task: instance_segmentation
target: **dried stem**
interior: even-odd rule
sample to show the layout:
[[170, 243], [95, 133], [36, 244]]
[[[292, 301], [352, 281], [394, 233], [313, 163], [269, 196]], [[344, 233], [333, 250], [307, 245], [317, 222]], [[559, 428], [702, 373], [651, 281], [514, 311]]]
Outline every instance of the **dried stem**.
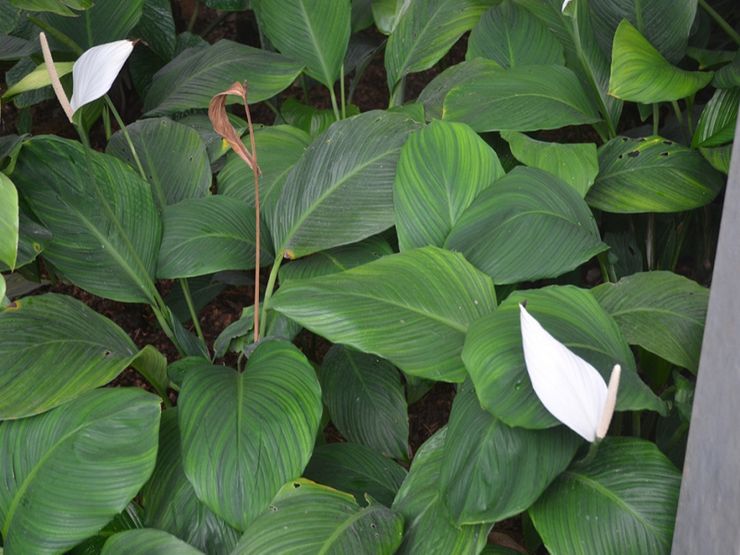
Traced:
[[39, 39], [46, 68], [50, 78], [53, 89], [58, 100], [70, 122], [73, 122], [73, 116], [74, 112], [63, 88], [57, 72], [54, 63], [45, 33], [41, 32], [39, 35]]

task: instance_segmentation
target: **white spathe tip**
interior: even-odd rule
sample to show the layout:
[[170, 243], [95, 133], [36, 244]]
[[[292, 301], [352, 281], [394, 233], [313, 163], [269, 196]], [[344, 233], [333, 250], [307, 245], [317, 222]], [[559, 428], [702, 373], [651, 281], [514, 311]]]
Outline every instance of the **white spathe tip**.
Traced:
[[527, 370], [535, 392], [544, 406], [554, 417], [588, 441], [593, 442], [604, 437], [614, 410], [621, 368], [617, 364], [613, 369], [609, 387], [596, 369], [565, 346], [545, 330], [535, 318], [530, 315], [522, 304], [520, 304], [520, 322], [523, 350]]
[[564, 1], [561, 7], [561, 12], [564, 12], [567, 7], [571, 2], [573, 0], [564, 0]]
[[92, 47], [83, 53], [73, 66], [73, 93], [70, 103], [74, 113], [81, 107], [105, 95], [110, 88], [133, 50], [134, 42], [129, 40], [121, 40]]

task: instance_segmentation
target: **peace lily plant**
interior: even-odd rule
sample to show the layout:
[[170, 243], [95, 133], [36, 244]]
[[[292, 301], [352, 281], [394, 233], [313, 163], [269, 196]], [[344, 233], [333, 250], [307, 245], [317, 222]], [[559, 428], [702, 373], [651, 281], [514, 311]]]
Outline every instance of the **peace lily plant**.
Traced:
[[[404, 1], [210, 0], [192, 15], [155, 0], [0, 0], [3, 124], [11, 132], [0, 138], [0, 547], [3, 555], [69, 553], [359, 554], [670, 553], [722, 198], [740, 98], [740, 39], [720, 2], [603, 0], [425, 0]], [[70, 128], [53, 120], [55, 95], [80, 140], [40, 133]]]

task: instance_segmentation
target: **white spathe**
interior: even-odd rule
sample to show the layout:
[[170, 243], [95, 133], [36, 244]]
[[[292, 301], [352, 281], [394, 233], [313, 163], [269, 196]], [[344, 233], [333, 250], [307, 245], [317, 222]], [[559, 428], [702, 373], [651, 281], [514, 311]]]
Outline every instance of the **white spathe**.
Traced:
[[92, 47], [85, 51], [75, 63], [73, 67], [73, 93], [70, 103], [74, 113], [81, 107], [105, 95], [110, 88], [133, 50], [134, 42], [130, 40], [121, 40]]
[[520, 322], [523, 350], [527, 370], [535, 392], [546, 409], [561, 422], [590, 442], [602, 439], [606, 434], [614, 411], [621, 370], [619, 365], [614, 365], [608, 386], [595, 368], [570, 350], [546, 331], [538, 321], [520, 303]]
[[566, 8], [570, 3], [573, 0], [564, 0], [564, 1], [561, 7], [561, 12], [564, 12]]

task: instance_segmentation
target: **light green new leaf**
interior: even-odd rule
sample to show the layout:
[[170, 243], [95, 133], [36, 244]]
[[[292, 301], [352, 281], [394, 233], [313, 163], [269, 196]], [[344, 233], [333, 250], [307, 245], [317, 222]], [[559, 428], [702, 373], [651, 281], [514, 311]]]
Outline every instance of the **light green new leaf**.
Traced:
[[407, 8], [404, 4], [402, 0], [371, 0], [371, 7], [374, 20], [378, 31], [386, 35], [390, 35], [395, 28], [398, 16], [401, 10]]
[[160, 412], [160, 398], [138, 389], [115, 388], [94, 390], [45, 414], [0, 424], [0, 524], [6, 553], [54, 554], [63, 552], [98, 531], [112, 518], [123, 510], [152, 472], [155, 463]]
[[[225, 270], [245, 270], [254, 268], [256, 244], [254, 210], [240, 200], [219, 195], [196, 199], [188, 199], [165, 208], [163, 215], [164, 228], [157, 272], [158, 278], [167, 279], [199, 276]], [[268, 264], [273, 260], [269, 249], [269, 239], [262, 239], [261, 264]]]
[[581, 442], [578, 436], [563, 426], [546, 430], [531, 430], [509, 427], [481, 407], [472, 385], [468, 380], [454, 399], [448, 427], [448, 433], [440, 466], [439, 487], [443, 498], [457, 524], [479, 524], [503, 520], [527, 509], [569, 464]]
[[724, 177], [713, 169], [696, 151], [657, 136], [638, 138], [617, 137], [599, 149], [600, 173], [585, 199], [592, 207], [609, 212], [620, 213], [675, 212], [688, 210], [705, 205], [712, 201], [724, 185]]
[[241, 374], [229, 368], [205, 365], [186, 374], [181, 388], [178, 407], [184, 470], [200, 500], [233, 527], [243, 530], [265, 509], [284, 483], [300, 476], [310, 457], [322, 412], [320, 387], [314, 371], [307, 359], [296, 347], [284, 341], [271, 340], [261, 343], [251, 355], [245, 371]]
[[[25, 92], [37, 90], [50, 85], [51, 83], [50, 77], [45, 63], [42, 63], [16, 83], [8, 88], [2, 95], [2, 100], [8, 100], [14, 96]], [[59, 77], [62, 77], [72, 72], [74, 62], [56, 62], [54, 66]]]
[[125, 164], [114, 157], [92, 151], [74, 141], [50, 136], [40, 136], [27, 141], [21, 150], [13, 176], [17, 188], [41, 223], [51, 232], [53, 237], [44, 252], [44, 257], [70, 281], [96, 295], [123, 302], [153, 303], [156, 296], [153, 280], [161, 234], [161, 222], [153, 200], [150, 186]]
[[[198, 198], [208, 195], [211, 182], [211, 169], [205, 147], [198, 133], [191, 128], [166, 118], [138, 120], [126, 128], [140, 160], [160, 210], [167, 206], [188, 198]], [[110, 139], [106, 152], [128, 163], [133, 169], [137, 169], [130, 147], [122, 131], [118, 131]]]
[[534, 168], [517, 167], [481, 193], [462, 215], [445, 242], [445, 248], [462, 252], [473, 265], [491, 275], [495, 284], [506, 284], [558, 276], [580, 265], [608, 247], [601, 240], [591, 211], [575, 189], [552, 175]]
[[329, 411], [332, 421], [342, 435], [349, 441], [367, 446], [384, 456], [399, 459], [406, 459], [409, 455], [408, 439], [409, 427], [406, 401], [400, 374], [392, 364], [374, 355], [359, 352], [340, 345], [334, 345], [324, 358], [319, 374], [322, 391], [322, 399]]
[[512, 131], [505, 131], [500, 134], [508, 143], [515, 158], [527, 166], [541, 169], [556, 176], [573, 187], [583, 198], [593, 184], [599, 170], [596, 144], [589, 143], [551, 143], [539, 141], [531, 138], [524, 134]]
[[344, 0], [329, 2], [325, 0], [285, 0], [278, 2], [270, 0], [253, 0], [252, 5], [256, 12], [261, 30], [278, 50], [287, 56], [306, 65], [306, 73], [330, 88], [339, 77], [341, 68], [347, 49], [351, 28], [351, 6], [349, 1]]
[[20, 223], [18, 199], [17, 191], [13, 182], [4, 174], [0, 172], [0, 261], [6, 265], [12, 270], [15, 268], [19, 246], [19, 233]]
[[623, 20], [619, 25], [614, 36], [610, 77], [609, 94], [623, 100], [646, 103], [645, 104], [677, 100], [691, 96], [709, 84], [713, 76], [712, 72], [687, 71], [670, 64], [627, 20]]
[[169, 533], [155, 529], [137, 529], [116, 533], [107, 540], [100, 555], [203, 555], [203, 552], [186, 543]]
[[717, 89], [702, 111], [692, 142], [692, 147], [715, 147], [733, 141], [740, 100], [740, 87], [731, 89]]
[[311, 144], [286, 178], [281, 195], [270, 218], [276, 254], [284, 253], [292, 259], [332, 247], [355, 242], [380, 232], [393, 225], [393, 182], [400, 150], [409, 133], [418, 127], [417, 123], [407, 115], [378, 111], [371, 111], [334, 124]]
[[467, 123], [478, 132], [508, 130], [531, 131], [598, 122], [600, 118], [591, 98], [586, 94], [577, 77], [571, 70], [559, 65], [530, 65], [501, 69], [489, 68], [450, 90], [444, 101], [443, 119]]
[[[144, 110], [147, 116], [165, 115], [197, 108], [207, 108], [212, 97], [226, 89], [236, 81], [246, 81], [248, 85], [248, 100], [250, 104], [270, 98], [290, 85], [300, 72], [303, 66], [278, 54], [226, 40], [222, 40], [214, 44], [200, 49], [187, 49], [155, 74], [144, 102]], [[232, 101], [237, 102], [237, 96]]]
[[341, 554], [362, 553], [382, 555], [394, 553], [401, 542], [403, 531], [403, 519], [384, 506], [374, 503], [361, 508], [350, 495], [302, 478], [285, 484], [270, 503], [270, 507], [247, 528], [233, 555], [296, 555], [308, 553], [334, 553]]
[[604, 309], [615, 319], [629, 344], [637, 345], [695, 373], [698, 368], [709, 294], [709, 290], [684, 277], [668, 272], [648, 272], [634, 274], [614, 283], [603, 284], [592, 290], [594, 296]]
[[505, 0], [500, 4], [486, 11], [472, 30], [469, 38], [466, 59], [481, 57], [492, 59], [505, 68], [526, 65], [564, 64], [563, 48], [553, 33], [534, 16], [525, 9], [509, 0]]
[[394, 185], [394, 204], [396, 216], [396, 230], [401, 251], [428, 245], [443, 246], [448, 235], [463, 213], [474, 201], [480, 192], [503, 175], [504, 171], [494, 150], [465, 124], [433, 121], [430, 125], [412, 134], [402, 149]]
[[623, 555], [629, 553], [670, 554], [681, 475], [653, 443], [633, 438], [607, 437], [599, 448], [596, 458], [584, 465], [575, 465], [561, 475], [530, 510], [529, 514], [549, 553], [556, 555]]
[[311, 459], [303, 475], [312, 480], [352, 494], [360, 503], [364, 503], [366, 494], [386, 506], [390, 506], [407, 473], [403, 467], [363, 445], [351, 443], [329, 443], [315, 448]]
[[389, 90], [393, 93], [398, 83], [405, 75], [430, 68], [445, 55], [462, 34], [471, 29], [477, 22], [491, 0], [426, 0], [417, 2], [407, 2], [397, 16], [395, 27], [388, 41], [385, 52], [385, 65]]
[[439, 480], [448, 429], [444, 427], [427, 440], [419, 449], [415, 455], [409, 473], [398, 492], [392, 506], [393, 510], [403, 515], [405, 522], [404, 541], [396, 555], [408, 555], [432, 553], [449, 554], [478, 554], [486, 544], [489, 531], [494, 523], [466, 526], [456, 526], [439, 493]]
[[476, 269], [459, 254], [433, 247], [425, 247], [381, 259], [341, 273], [307, 280], [297, 280], [286, 283], [271, 300], [271, 307], [335, 343], [343, 343], [387, 359], [409, 374], [443, 381], [463, 381], [466, 374], [459, 355], [469, 324], [495, 309], [496, 299], [492, 282], [489, 277]]
[[560, 424], [544, 407], [534, 392], [526, 368], [522, 349], [519, 308], [518, 304], [527, 301], [527, 308], [549, 333], [593, 366], [607, 382], [614, 363], [622, 366], [621, 381], [616, 403], [617, 411], [649, 409], [664, 412], [664, 403], [638, 378], [634, 357], [617, 324], [588, 291], [571, 286], [551, 286], [545, 288], [512, 293], [499, 307], [497, 311], [477, 321], [470, 327], [462, 356], [483, 407], [508, 425], [536, 429], [553, 427]]

